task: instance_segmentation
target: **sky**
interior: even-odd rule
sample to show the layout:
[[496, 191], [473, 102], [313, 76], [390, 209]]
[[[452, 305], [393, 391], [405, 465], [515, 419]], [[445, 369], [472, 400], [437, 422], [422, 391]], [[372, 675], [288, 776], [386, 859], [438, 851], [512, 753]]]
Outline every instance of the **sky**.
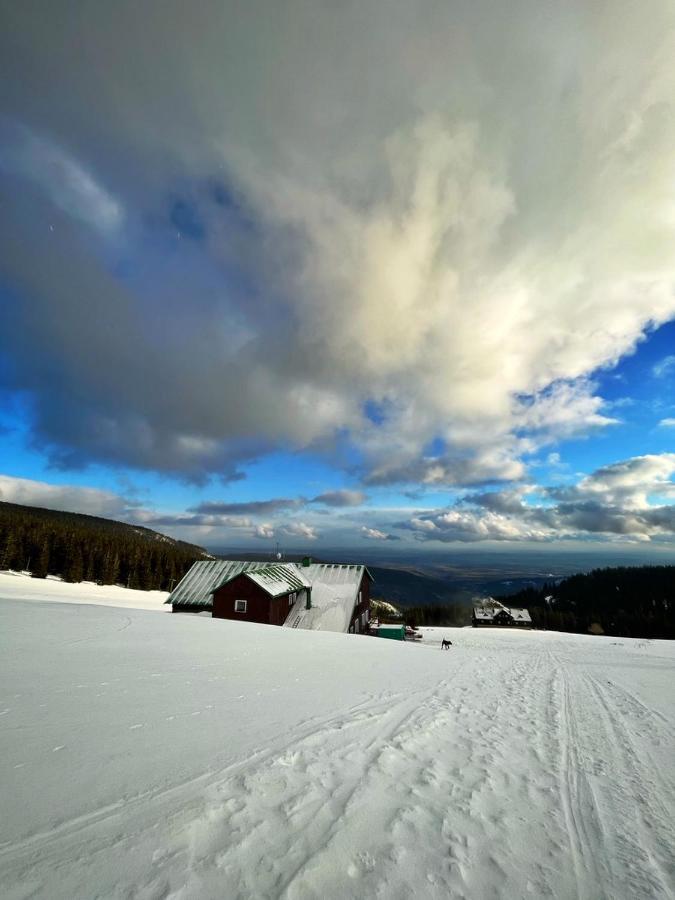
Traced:
[[0, 499], [137, 522], [208, 547], [387, 549], [389, 553], [440, 549], [634, 546], [654, 554], [675, 551], [675, 10], [670, 0], [586, 2], [443, 0], [236, 2], [9, 3], [0, 2]]

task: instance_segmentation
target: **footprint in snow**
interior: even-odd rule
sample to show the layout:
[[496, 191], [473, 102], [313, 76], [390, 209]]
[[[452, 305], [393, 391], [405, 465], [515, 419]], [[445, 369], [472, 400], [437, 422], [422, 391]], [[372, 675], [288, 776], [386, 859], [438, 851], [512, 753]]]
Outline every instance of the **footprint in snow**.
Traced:
[[358, 854], [348, 867], [347, 872], [349, 876], [354, 879], [361, 877], [375, 869], [376, 862], [373, 856], [369, 852]]

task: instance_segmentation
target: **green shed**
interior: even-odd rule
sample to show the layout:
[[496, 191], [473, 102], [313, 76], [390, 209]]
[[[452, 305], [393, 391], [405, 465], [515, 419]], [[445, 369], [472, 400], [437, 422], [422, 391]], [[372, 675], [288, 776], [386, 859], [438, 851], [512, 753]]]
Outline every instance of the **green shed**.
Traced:
[[405, 639], [405, 627], [403, 624], [399, 625], [395, 624], [387, 624], [385, 625], [380, 625], [377, 631], [377, 636], [385, 639], [404, 641]]

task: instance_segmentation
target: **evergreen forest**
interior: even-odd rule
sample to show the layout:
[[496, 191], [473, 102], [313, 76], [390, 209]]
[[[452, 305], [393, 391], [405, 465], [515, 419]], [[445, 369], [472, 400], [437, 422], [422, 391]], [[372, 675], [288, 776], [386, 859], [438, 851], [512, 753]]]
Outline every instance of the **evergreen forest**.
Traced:
[[509, 596], [499, 598], [506, 606], [525, 607], [530, 611], [534, 627], [561, 631], [601, 633], [618, 636], [675, 639], [675, 566], [643, 566], [638, 567], [604, 568], [566, 578], [558, 583], [549, 583], [538, 589], [527, 588]]
[[69, 582], [90, 581], [102, 584], [119, 584], [136, 589], [170, 591], [196, 560], [210, 557], [203, 548], [173, 539], [147, 528], [92, 516], [0, 502], [0, 569], [29, 570], [35, 578], [44, 578], [48, 575], [57, 575]]

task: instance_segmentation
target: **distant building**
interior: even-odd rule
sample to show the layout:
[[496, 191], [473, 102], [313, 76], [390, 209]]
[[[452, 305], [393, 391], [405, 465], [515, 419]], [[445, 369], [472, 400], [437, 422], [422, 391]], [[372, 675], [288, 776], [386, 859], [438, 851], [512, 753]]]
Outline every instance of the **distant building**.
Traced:
[[222, 560], [196, 562], [166, 600], [175, 613], [211, 612], [212, 617], [314, 630], [357, 633], [366, 632], [370, 616], [370, 583], [374, 580], [367, 568], [361, 565], [314, 563], [308, 557], [301, 563], [276, 562], [272, 563]]
[[487, 604], [474, 607], [472, 618], [473, 627], [487, 626], [492, 627], [510, 627], [531, 628], [532, 622], [528, 609], [507, 607], [491, 598]]

